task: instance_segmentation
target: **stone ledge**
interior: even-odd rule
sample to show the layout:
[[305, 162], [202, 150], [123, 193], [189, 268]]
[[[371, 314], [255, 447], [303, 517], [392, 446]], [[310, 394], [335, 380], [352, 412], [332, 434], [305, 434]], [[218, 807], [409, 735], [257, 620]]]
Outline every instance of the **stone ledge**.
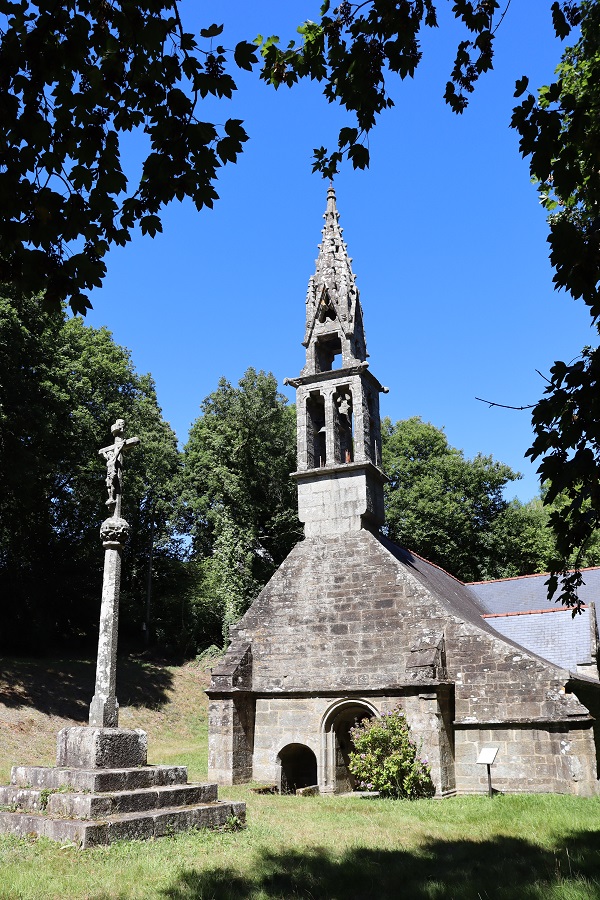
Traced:
[[49, 815], [63, 818], [88, 819], [101, 819], [120, 813], [131, 813], [175, 807], [180, 807], [217, 801], [217, 784], [186, 784], [185, 785], [165, 786], [129, 791], [98, 793], [69, 793], [59, 792], [51, 794], [48, 800], [47, 811]]
[[512, 728], [520, 728], [534, 725], [557, 726], [563, 725], [568, 726], [579, 723], [591, 726], [594, 720], [591, 716], [579, 715], [557, 718], [543, 717], [515, 718], [497, 719], [493, 720], [488, 718], [480, 720], [474, 721], [470, 719], [458, 719], [454, 720], [454, 726], [461, 729], [473, 729], [490, 728], [506, 730]]

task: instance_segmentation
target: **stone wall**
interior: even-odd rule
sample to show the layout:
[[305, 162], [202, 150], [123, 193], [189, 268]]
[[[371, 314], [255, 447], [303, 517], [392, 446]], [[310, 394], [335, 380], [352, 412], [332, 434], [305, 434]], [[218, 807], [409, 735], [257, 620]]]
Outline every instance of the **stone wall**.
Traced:
[[335, 716], [347, 708], [364, 710], [364, 715], [381, 715], [399, 706], [403, 708], [413, 736], [418, 743], [420, 756], [428, 760], [438, 795], [452, 793], [454, 789], [452, 756], [442, 708], [447, 702], [445, 689], [440, 704], [435, 691], [424, 694], [409, 692], [405, 695], [358, 695], [298, 697], [282, 696], [259, 697], [256, 701], [256, 726], [254, 746], [253, 779], [260, 782], [280, 784], [279, 753], [290, 744], [302, 744], [309, 747], [317, 758], [319, 787], [322, 792], [332, 792], [336, 789], [334, 755], [336, 750], [333, 731]]
[[241, 693], [225, 698], [210, 701], [208, 717], [209, 731], [208, 762], [209, 777], [217, 784], [228, 785], [249, 782], [252, 778], [252, 764], [255, 730], [255, 700], [251, 694]]
[[307, 538], [325, 535], [344, 535], [362, 530], [364, 519], [378, 523], [383, 522], [383, 506], [382, 477], [375, 467], [368, 464], [347, 464], [342, 466], [313, 471], [306, 475], [295, 473], [298, 484], [298, 517], [305, 526], [305, 533]]
[[522, 723], [509, 728], [498, 724], [487, 727], [457, 727], [455, 735], [456, 749], [456, 785], [459, 793], [480, 793], [488, 790], [487, 766], [475, 763], [480, 752], [485, 747], [494, 747], [499, 750], [491, 771], [493, 788], [505, 792], [544, 792], [567, 793], [585, 796], [593, 796], [599, 793], [596, 775], [594, 742], [591, 721], [578, 723], [546, 724]]
[[[416, 737], [433, 766], [435, 782], [440, 794], [454, 791], [454, 755], [456, 751], [456, 790], [479, 790], [486, 773], [472, 761], [476, 741], [464, 737], [480, 730], [487, 735], [491, 727], [521, 735], [502, 739], [503, 775], [508, 790], [558, 790], [576, 793], [597, 793], [596, 758], [587, 697], [583, 704], [569, 690], [574, 677], [502, 637], [485, 622], [471, 592], [451, 576], [364, 530], [354, 534], [308, 538], [294, 549], [233, 632], [233, 642], [224, 662], [215, 669], [209, 696], [222, 704], [222, 713], [211, 712], [212, 778], [218, 781], [231, 763], [221, 764], [214, 748], [221, 745], [228, 761], [236, 755], [233, 778], [240, 781], [249, 768], [248, 755], [253, 752], [253, 777], [273, 782], [278, 753], [287, 742], [311, 746], [324, 774], [326, 734], [322, 720], [333, 701], [371, 701], [381, 713], [387, 704], [402, 701]], [[231, 699], [242, 689], [256, 698], [256, 727], [253, 751], [243, 722], [249, 722]], [[599, 685], [591, 682], [588, 693], [598, 703]], [[549, 738], [532, 737], [546, 732]]]

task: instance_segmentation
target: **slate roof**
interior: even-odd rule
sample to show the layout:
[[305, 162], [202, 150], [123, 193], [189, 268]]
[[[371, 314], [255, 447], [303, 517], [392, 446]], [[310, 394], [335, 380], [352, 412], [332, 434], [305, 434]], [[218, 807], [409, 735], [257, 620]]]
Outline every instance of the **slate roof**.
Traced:
[[498, 615], [484, 619], [502, 635], [520, 644], [536, 654], [570, 671], [577, 671], [577, 665], [592, 665], [592, 628], [589, 608], [573, 618], [571, 610], [558, 608], [544, 613], [529, 613], [513, 615]]
[[[492, 613], [523, 612], [552, 608], [556, 609], [556, 603], [548, 601], [546, 582], [549, 576], [546, 572], [542, 574], [523, 576], [468, 584], [469, 588], [473, 591], [486, 612]], [[586, 605], [600, 601], [600, 566], [582, 569], [584, 583], [579, 591], [579, 596]]]
[[597, 637], [594, 633], [591, 604], [600, 600], [600, 566], [583, 570], [584, 583], [578, 594], [587, 607], [581, 614], [573, 617], [570, 609], [563, 608], [548, 600], [546, 582], [548, 578], [547, 573], [481, 582], [477, 582], [466, 585], [476, 596], [483, 610], [486, 622], [504, 636], [518, 643], [540, 656], [573, 672], [581, 665], [590, 665], [595, 661]]

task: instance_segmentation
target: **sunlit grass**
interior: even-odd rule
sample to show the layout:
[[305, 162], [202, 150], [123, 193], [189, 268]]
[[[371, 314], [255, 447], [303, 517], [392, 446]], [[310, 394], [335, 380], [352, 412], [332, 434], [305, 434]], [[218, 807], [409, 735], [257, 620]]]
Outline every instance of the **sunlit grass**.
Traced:
[[[416, 802], [325, 797], [300, 797], [253, 794], [247, 785], [221, 789], [220, 796], [247, 800], [248, 828], [236, 833], [195, 832], [154, 841], [125, 843], [83, 852], [44, 840], [0, 838], [0, 898], [9, 900], [157, 898], [176, 900], [267, 900], [297, 898], [309, 900], [392, 900], [514, 900], [597, 900], [600, 896], [600, 800], [546, 795], [460, 797], [443, 801], [427, 800]], [[150, 762], [189, 765], [190, 780], [206, 778], [207, 704], [203, 689], [207, 679], [197, 668], [185, 667], [165, 672], [165, 692], [160, 703], [125, 705], [124, 725], [148, 730]], [[0, 743], [0, 765], [6, 772], [15, 758], [15, 746]], [[0, 722], [26, 722], [25, 713], [0, 707]], [[54, 733], [50, 727], [41, 730], [47, 735], [47, 753], [53, 751]], [[32, 719], [43, 721], [34, 709]]]

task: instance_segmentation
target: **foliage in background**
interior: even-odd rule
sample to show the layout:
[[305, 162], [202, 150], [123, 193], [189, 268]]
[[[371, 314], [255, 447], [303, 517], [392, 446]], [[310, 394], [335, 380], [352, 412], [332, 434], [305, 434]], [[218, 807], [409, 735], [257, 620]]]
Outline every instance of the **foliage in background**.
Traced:
[[[387, 418], [382, 421], [383, 465], [390, 480], [385, 488], [387, 532], [391, 539], [433, 562], [464, 582], [548, 572], [557, 556], [557, 542], [551, 522], [553, 516], [560, 517], [569, 503], [563, 494], [547, 499], [551, 485], [545, 485], [541, 497], [524, 504], [517, 500], [507, 501], [505, 497], [507, 486], [520, 477], [507, 466], [481, 454], [466, 460], [462, 451], [450, 446], [443, 431], [417, 417], [393, 423]], [[600, 564], [600, 533], [597, 529], [591, 536], [585, 554], [569, 563], [587, 566]]]
[[[555, 271], [554, 284], [587, 304], [593, 322], [598, 326], [600, 309], [600, 3], [589, 0], [578, 7], [577, 18], [581, 20], [581, 35], [575, 46], [565, 51], [554, 82], [540, 90], [537, 99], [530, 93], [515, 110], [512, 125], [519, 132], [521, 153], [529, 158], [532, 178], [537, 182], [541, 203], [549, 211], [551, 261]], [[556, 553], [552, 562], [551, 593], [558, 591], [558, 600], [579, 609], [577, 590], [582, 581], [580, 572], [568, 573], [568, 567], [584, 565], [600, 521], [600, 348], [585, 347], [579, 359], [569, 363], [555, 362], [544, 394], [531, 415], [536, 438], [527, 454], [540, 461], [539, 476], [550, 484], [545, 502], [551, 503], [560, 495], [563, 499], [559, 510], [552, 512], [550, 519], [556, 538]], [[524, 78], [521, 93], [527, 88]]]
[[203, 414], [194, 425], [184, 455], [179, 452], [174, 432], [162, 417], [151, 376], [136, 374], [128, 351], [116, 344], [107, 328], [94, 329], [60, 312], [46, 312], [38, 298], [23, 298], [6, 288], [0, 296], [0, 592], [3, 620], [2, 639], [6, 648], [37, 651], [61, 642], [73, 645], [96, 642], [104, 557], [98, 529], [106, 514], [105, 465], [97, 450], [112, 441], [109, 427], [119, 417], [125, 418], [127, 435], [137, 434], [141, 440], [126, 462], [123, 511], [132, 529], [125, 549], [121, 589], [120, 630], [126, 646], [150, 648], [170, 658], [193, 656], [204, 648], [227, 640], [229, 626], [238, 619], [300, 536], [294, 485], [288, 475], [295, 467], [295, 417], [273, 376], [249, 370], [235, 389], [222, 378], [218, 389], [203, 403]]
[[[126, 461], [124, 511], [132, 533], [124, 554], [121, 606], [121, 634], [129, 646], [148, 645], [168, 657], [191, 657], [208, 646], [227, 642], [230, 624], [236, 622], [303, 533], [297, 518], [296, 489], [289, 476], [295, 467], [295, 415], [272, 375], [249, 369], [235, 388], [224, 379], [203, 404], [183, 454], [178, 451], [175, 435], [162, 417], [151, 376], [136, 374], [128, 352], [116, 344], [107, 328], [94, 329], [60, 312], [45, 312], [37, 298], [22, 298], [6, 289], [0, 298], [0, 588], [5, 646], [36, 650], [60, 642], [94, 641], [97, 630], [103, 555], [98, 530], [106, 515], [105, 468], [97, 449], [110, 441], [110, 424], [123, 416], [129, 436], [137, 433], [142, 441]], [[402, 423], [383, 422], [384, 464], [390, 477], [386, 498], [389, 536], [466, 581], [546, 571], [557, 550], [547, 523], [552, 509], [559, 516], [569, 503], [562, 494], [547, 508], [538, 501], [525, 505], [503, 499], [503, 488], [517, 476], [510, 468], [481, 455], [470, 461], [449, 445], [443, 432], [415, 417]], [[584, 558], [587, 565], [600, 563], [598, 532]]]
[[179, 472], [179, 458], [175, 435], [162, 418], [151, 377], [136, 374], [127, 351], [115, 344], [108, 329], [93, 329], [59, 312], [46, 314], [37, 298], [24, 299], [5, 290], [0, 298], [0, 448], [3, 464], [0, 470], [0, 595], [3, 599], [3, 639], [30, 648], [48, 644], [57, 639], [87, 639], [97, 631], [103, 556], [98, 527], [106, 516], [105, 467], [97, 449], [111, 442], [110, 426], [119, 416], [125, 419], [128, 434], [139, 434], [142, 443], [126, 460], [124, 513], [132, 528], [123, 575], [123, 633], [141, 628], [146, 592], [147, 564], [152, 530], [154, 534], [154, 568], [157, 573], [171, 565], [179, 550], [172, 525], [173, 504]]
[[[224, 27], [213, 25], [201, 30], [199, 39], [183, 29], [176, 0], [30, 0], [0, 0], [0, 107], [3, 125], [0, 140], [0, 280], [14, 282], [24, 293], [44, 293], [46, 302], [56, 308], [67, 300], [73, 311], [84, 313], [90, 306], [86, 291], [101, 285], [106, 270], [104, 258], [111, 245], [126, 245], [137, 225], [151, 237], [162, 230], [160, 212], [173, 199], [191, 198], [199, 211], [218, 198], [213, 184], [222, 165], [236, 160], [247, 137], [240, 120], [222, 117], [222, 126], [203, 121], [198, 106], [205, 97], [230, 99], [237, 86], [225, 69], [228, 54], [238, 67], [249, 69], [256, 58], [253, 46], [242, 40], [230, 55], [218, 40]], [[131, 184], [122, 169], [121, 142], [124, 133], [140, 128], [147, 137], [147, 155]]]
[[393, 424], [388, 417], [382, 421], [383, 466], [390, 480], [385, 488], [387, 530], [390, 538], [440, 566], [465, 582], [503, 575], [504, 550], [494, 538], [498, 536], [497, 521], [509, 507], [503, 495], [504, 486], [520, 477], [507, 466], [480, 454], [472, 460], [466, 459], [461, 451], [450, 446], [443, 431], [416, 417]]
[[433, 796], [435, 791], [428, 762], [419, 757], [419, 749], [410, 736], [410, 730], [402, 709], [398, 708], [380, 717], [367, 718], [350, 730], [355, 750], [350, 753], [349, 769], [356, 779], [361, 790], [378, 791], [382, 797], [413, 800]]
[[239, 617], [302, 535], [297, 515], [296, 488], [289, 476], [295, 468], [296, 450], [295, 411], [279, 391], [275, 376], [249, 368], [235, 388], [223, 377], [216, 391], [209, 395], [202, 404], [202, 415], [193, 423], [184, 453], [182, 502], [184, 529], [191, 534], [194, 557], [208, 558], [214, 578], [215, 599], [221, 611], [225, 640], [230, 626]]

